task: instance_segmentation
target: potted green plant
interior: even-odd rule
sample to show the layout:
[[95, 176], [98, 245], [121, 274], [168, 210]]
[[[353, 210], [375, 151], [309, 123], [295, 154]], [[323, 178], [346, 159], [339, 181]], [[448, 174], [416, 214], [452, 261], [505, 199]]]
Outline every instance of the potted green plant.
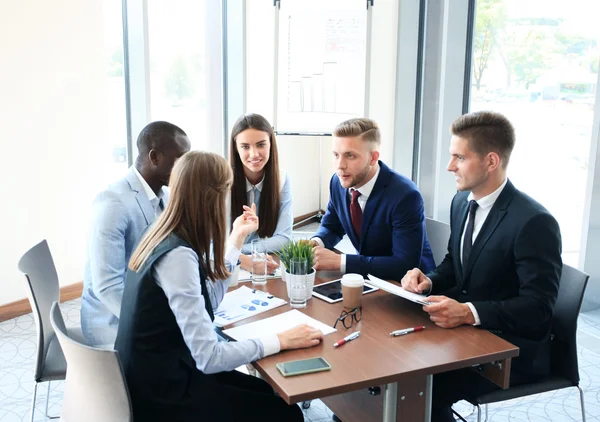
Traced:
[[308, 271], [307, 278], [307, 300], [312, 299], [312, 292], [314, 285], [316, 271], [312, 268], [314, 264], [314, 256], [312, 251], [313, 245], [311, 241], [302, 239], [297, 241], [293, 240], [282, 246], [281, 250], [277, 253], [282, 267], [282, 280], [286, 282], [289, 292], [289, 284], [286, 278], [289, 274], [290, 263], [292, 259], [306, 259]]

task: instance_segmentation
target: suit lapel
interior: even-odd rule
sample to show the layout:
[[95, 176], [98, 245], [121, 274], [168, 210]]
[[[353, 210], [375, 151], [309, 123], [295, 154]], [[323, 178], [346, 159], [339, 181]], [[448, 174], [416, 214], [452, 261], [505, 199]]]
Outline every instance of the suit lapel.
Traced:
[[491, 209], [472, 247], [469, 259], [463, 272], [465, 280], [469, 276], [474, 264], [482, 250], [500, 223], [507, 213], [507, 209], [513, 197], [516, 190], [510, 181], [508, 181], [505, 187]]
[[148, 225], [154, 221], [155, 217], [155, 212], [141, 183], [134, 171], [131, 169], [126, 177], [132, 191], [136, 192], [136, 200], [144, 216], [145, 220]]
[[[386, 187], [391, 176], [391, 173], [388, 167], [379, 160], [380, 172], [372, 191], [366, 203], [363, 214], [360, 237], [361, 240], [366, 238], [368, 229], [379, 202], [383, 195]], [[362, 247], [362, 240], [361, 245]]]

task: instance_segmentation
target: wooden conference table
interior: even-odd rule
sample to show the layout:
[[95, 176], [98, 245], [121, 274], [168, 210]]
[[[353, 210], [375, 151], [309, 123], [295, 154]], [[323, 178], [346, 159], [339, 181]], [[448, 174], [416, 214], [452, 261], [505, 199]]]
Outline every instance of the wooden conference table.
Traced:
[[[321, 345], [307, 349], [287, 351], [264, 358], [254, 363], [256, 369], [288, 404], [319, 398], [344, 422], [361, 421], [430, 421], [432, 374], [484, 364], [482, 374], [501, 386], [508, 387], [511, 358], [518, 356], [518, 348], [485, 330], [464, 326], [449, 330], [434, 326], [421, 306], [380, 290], [363, 296], [362, 320], [347, 330], [339, 323], [336, 332], [326, 336]], [[281, 362], [323, 356], [333, 368], [329, 371], [285, 378], [280, 374], [275, 365]], [[314, 297], [300, 311], [328, 325], [333, 325], [343, 309], [342, 303], [331, 304]], [[287, 299], [286, 284], [279, 279], [274, 279], [258, 289], [267, 291], [281, 298]], [[232, 325], [228, 328], [289, 311], [290, 305], [285, 305]], [[390, 337], [390, 331], [425, 324], [425, 330], [398, 337]], [[338, 348], [333, 348], [333, 343], [359, 329], [361, 337]], [[341, 274], [332, 272], [318, 272], [315, 284], [339, 278]], [[381, 395], [369, 395], [368, 387], [381, 386]]]

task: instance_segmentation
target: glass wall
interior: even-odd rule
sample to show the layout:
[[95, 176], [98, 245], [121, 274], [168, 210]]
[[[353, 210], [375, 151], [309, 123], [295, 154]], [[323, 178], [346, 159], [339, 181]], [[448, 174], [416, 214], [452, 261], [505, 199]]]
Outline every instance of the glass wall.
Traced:
[[600, 12], [600, 3], [583, 0], [532, 0], [525, 2], [517, 0], [477, 0], [472, 62], [470, 110], [494, 110], [504, 114], [514, 123], [517, 139], [507, 174], [517, 188], [527, 193], [545, 206], [557, 219], [560, 225], [563, 239], [563, 258], [566, 263], [577, 266], [578, 262], [585, 198], [599, 56], [599, 35], [597, 17]]

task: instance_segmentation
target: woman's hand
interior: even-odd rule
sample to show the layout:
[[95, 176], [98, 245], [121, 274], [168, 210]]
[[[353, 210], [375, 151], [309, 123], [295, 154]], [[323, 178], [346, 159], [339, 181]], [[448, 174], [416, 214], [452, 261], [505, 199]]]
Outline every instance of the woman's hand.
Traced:
[[248, 235], [258, 230], [259, 226], [259, 220], [256, 214], [256, 207], [253, 203], [251, 207], [244, 206], [244, 210], [243, 214], [236, 218], [232, 225], [232, 229], [229, 240], [233, 244], [239, 249], [241, 249], [243, 242]]
[[280, 346], [281, 350], [307, 348], [318, 345], [323, 339], [323, 334], [321, 331], [306, 324], [302, 324], [281, 333], [277, 334], [280, 342]]
[[[247, 271], [252, 272], [252, 255], [240, 255], [239, 259], [241, 268]], [[267, 255], [267, 274], [274, 274], [277, 269], [281, 265], [273, 259], [270, 255]]]

